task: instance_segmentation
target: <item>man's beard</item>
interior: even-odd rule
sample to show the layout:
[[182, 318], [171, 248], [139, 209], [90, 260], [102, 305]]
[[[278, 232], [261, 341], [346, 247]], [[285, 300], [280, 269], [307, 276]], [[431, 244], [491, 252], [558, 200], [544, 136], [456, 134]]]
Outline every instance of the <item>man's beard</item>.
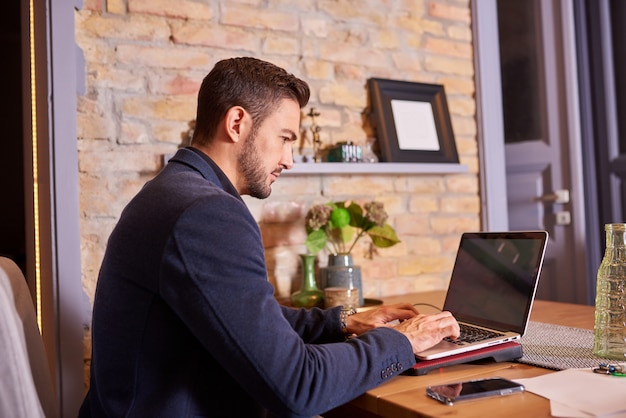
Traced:
[[257, 133], [253, 130], [245, 140], [244, 147], [238, 158], [238, 162], [239, 168], [243, 176], [246, 187], [250, 196], [261, 199], [267, 198], [271, 193], [271, 187], [266, 184], [267, 177], [255, 143]]

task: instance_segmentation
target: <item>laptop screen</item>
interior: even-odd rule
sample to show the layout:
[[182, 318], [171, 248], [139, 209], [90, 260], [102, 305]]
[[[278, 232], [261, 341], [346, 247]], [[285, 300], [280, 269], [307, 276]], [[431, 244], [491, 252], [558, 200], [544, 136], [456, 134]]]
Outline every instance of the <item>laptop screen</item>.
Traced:
[[450, 311], [459, 322], [466, 322], [500, 330], [524, 333], [536, 291], [546, 245], [547, 233], [542, 231], [530, 232], [485, 232], [463, 233], [443, 309]]

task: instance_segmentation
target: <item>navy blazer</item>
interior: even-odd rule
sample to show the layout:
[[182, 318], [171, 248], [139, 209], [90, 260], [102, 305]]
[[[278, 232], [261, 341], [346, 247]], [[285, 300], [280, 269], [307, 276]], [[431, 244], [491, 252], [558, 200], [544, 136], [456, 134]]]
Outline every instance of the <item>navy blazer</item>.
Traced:
[[338, 307], [325, 311], [286, 308], [277, 303], [272, 285], [268, 282], [263, 243], [258, 225], [234, 187], [219, 168], [204, 154], [192, 148], [180, 149], [162, 171], [144, 186], [126, 207], [110, 237], [99, 275], [93, 313], [90, 387], [80, 411], [80, 417], [248, 417], [263, 416], [267, 410], [278, 416], [303, 417], [316, 415], [349, 401], [414, 364], [415, 359], [408, 338], [393, 329], [378, 328], [345, 342], [340, 329]]

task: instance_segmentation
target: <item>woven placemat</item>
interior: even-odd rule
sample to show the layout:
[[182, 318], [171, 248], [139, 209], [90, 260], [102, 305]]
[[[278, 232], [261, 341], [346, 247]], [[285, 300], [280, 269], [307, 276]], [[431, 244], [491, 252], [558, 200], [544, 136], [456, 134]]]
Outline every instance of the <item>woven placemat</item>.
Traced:
[[551, 369], [560, 370], [571, 368], [586, 368], [597, 367], [599, 363], [610, 363], [616, 361], [599, 358], [593, 355], [594, 334], [591, 330], [530, 321], [525, 334], [520, 341], [522, 346], [523, 356], [517, 360], [519, 362]]

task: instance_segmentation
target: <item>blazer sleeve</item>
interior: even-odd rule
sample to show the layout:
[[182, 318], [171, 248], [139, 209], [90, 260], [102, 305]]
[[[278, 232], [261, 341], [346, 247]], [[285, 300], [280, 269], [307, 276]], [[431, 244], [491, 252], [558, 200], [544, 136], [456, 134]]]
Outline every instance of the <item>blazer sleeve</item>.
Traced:
[[258, 226], [243, 202], [231, 196], [223, 195], [200, 200], [186, 210], [177, 221], [162, 262], [159, 290], [162, 296], [211, 355], [224, 365], [237, 365], [228, 369], [234, 379], [263, 405], [283, 416], [313, 416], [347, 402], [413, 365], [415, 360], [408, 338], [393, 329], [378, 328], [351, 340], [331, 343], [340, 340], [337, 310], [287, 311], [276, 302], [273, 289], [267, 278], [263, 246]]
[[345, 337], [341, 329], [340, 320], [340, 313], [341, 307], [336, 307], [324, 310], [317, 308], [306, 309], [301, 307], [297, 309], [283, 306], [281, 306], [283, 315], [290, 325], [306, 343], [312, 343], [317, 344], [344, 341]]

